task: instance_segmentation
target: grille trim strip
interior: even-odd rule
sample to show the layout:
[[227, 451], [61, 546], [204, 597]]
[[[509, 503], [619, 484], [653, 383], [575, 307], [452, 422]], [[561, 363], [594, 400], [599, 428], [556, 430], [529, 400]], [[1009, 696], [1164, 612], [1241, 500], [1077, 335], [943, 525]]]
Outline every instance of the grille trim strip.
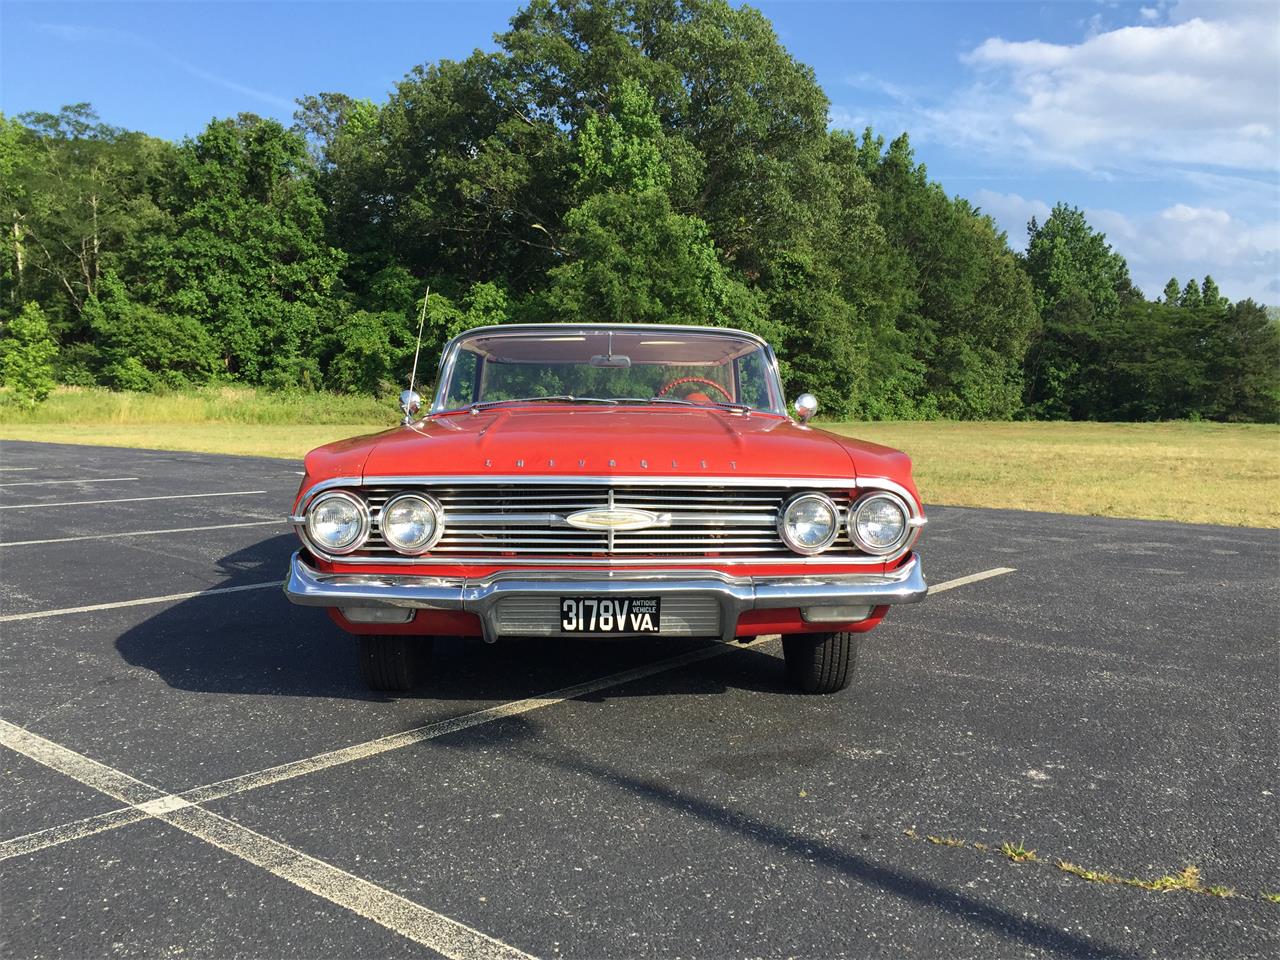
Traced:
[[[373, 548], [353, 555], [331, 556], [307, 543], [315, 556], [341, 564], [413, 565], [588, 566], [601, 565], [642, 570], [646, 567], [683, 567], [708, 560], [722, 566], [780, 562], [804, 567], [876, 565], [894, 561], [911, 550], [925, 521], [914, 494], [886, 477], [840, 478], [676, 477], [519, 475], [515, 476], [336, 477], [313, 484], [301, 492], [292, 520], [306, 543], [302, 522], [310, 502], [323, 491], [341, 487], [366, 497], [375, 516], [389, 496], [409, 488], [426, 489], [441, 502], [445, 512], [486, 497], [497, 488], [513, 502], [532, 499], [540, 504], [532, 511], [522, 507], [499, 513], [505, 524], [524, 513], [551, 514], [553, 505], [569, 512], [606, 505], [611, 492], [617, 506], [672, 512], [672, 527], [616, 532], [615, 550], [585, 548], [585, 542], [567, 550], [556, 546], [532, 555], [497, 542], [485, 543], [479, 551], [471, 545], [449, 547], [448, 534], [429, 555], [409, 557]], [[734, 535], [746, 537], [763, 533], [781, 499], [799, 488], [825, 490], [845, 509], [860, 490], [883, 489], [901, 494], [911, 511], [913, 532], [896, 555], [872, 556], [858, 551], [843, 532], [835, 547], [817, 556], [800, 556], [782, 547], [775, 550], [734, 545]], [[680, 548], [672, 539], [643, 547], [627, 547], [625, 537], [642, 535], [706, 537], [706, 546]], [[680, 495], [691, 486], [728, 503], [692, 503]], [[526, 525], [522, 529], [560, 537], [574, 528], [537, 528]], [[727, 524], [750, 517], [753, 521], [736, 528]], [[458, 523], [455, 528], [460, 535], [468, 528]], [[560, 505], [547, 502], [560, 497]]]
[[[538, 491], [481, 483], [461, 489], [443, 480], [435, 485], [366, 486], [359, 492], [369, 504], [374, 526], [362, 555], [387, 553], [379, 531], [382, 505], [405, 488], [428, 492], [442, 505], [444, 533], [430, 554], [464, 558], [538, 556], [595, 559], [618, 557], [750, 555], [768, 560], [795, 557], [776, 532], [777, 516], [790, 491], [762, 481], [751, 487], [726, 488], [714, 483], [683, 487], [683, 497], [654, 483], [630, 486], [581, 486], [572, 479]], [[583, 529], [570, 526], [566, 517], [584, 509], [607, 509], [613, 507], [646, 509], [660, 516], [660, 522], [640, 530]], [[837, 504], [841, 527], [853, 496], [847, 490], [830, 490]], [[856, 549], [844, 538], [833, 550], [848, 555]]]

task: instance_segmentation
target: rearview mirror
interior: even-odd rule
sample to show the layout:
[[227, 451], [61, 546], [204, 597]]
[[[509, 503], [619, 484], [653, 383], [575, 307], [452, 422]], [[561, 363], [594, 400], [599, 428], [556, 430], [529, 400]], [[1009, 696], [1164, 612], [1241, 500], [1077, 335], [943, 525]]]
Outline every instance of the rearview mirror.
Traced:
[[590, 366], [598, 368], [623, 369], [628, 369], [632, 366], [630, 356], [609, 354], [610, 355], [593, 355], [590, 360]]
[[410, 390], [405, 390], [400, 394], [399, 405], [404, 414], [404, 423], [408, 423], [417, 414], [421, 407], [421, 397], [417, 392]]
[[797, 397], [794, 403], [794, 409], [797, 420], [802, 423], [807, 423], [817, 411], [818, 407], [818, 402], [815, 396], [806, 392]]

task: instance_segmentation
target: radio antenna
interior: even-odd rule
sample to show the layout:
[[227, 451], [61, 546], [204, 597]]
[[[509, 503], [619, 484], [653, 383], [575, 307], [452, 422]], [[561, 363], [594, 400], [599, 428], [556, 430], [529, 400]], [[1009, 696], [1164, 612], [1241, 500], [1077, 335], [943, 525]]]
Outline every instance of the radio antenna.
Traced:
[[425, 292], [420, 313], [419, 326], [408, 388], [401, 396], [401, 407], [404, 413], [403, 424], [409, 424], [420, 407], [420, 400], [415, 393], [416, 373], [420, 353], [422, 337], [430, 292], [429, 284]]
[[420, 320], [414, 357], [409, 384], [409, 390], [413, 391], [415, 386], [416, 378], [416, 373], [421, 345], [422, 337], [430, 292], [430, 287], [428, 286], [425, 293], [420, 314]]

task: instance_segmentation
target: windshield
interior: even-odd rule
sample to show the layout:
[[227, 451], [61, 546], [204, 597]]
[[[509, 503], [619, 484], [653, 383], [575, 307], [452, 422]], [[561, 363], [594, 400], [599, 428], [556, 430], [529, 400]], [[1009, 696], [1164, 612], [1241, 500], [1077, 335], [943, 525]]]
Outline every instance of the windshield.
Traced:
[[756, 339], [730, 331], [692, 331], [676, 328], [565, 328], [485, 329], [458, 339], [441, 367], [443, 378], [436, 396], [436, 412], [521, 401], [560, 403], [687, 405], [755, 410], [780, 414], [784, 406], [770, 354]]

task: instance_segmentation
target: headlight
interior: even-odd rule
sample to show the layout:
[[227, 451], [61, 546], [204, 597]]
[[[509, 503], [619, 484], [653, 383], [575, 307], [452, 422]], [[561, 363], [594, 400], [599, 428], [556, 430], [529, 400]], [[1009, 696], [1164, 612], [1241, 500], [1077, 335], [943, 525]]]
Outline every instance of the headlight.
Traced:
[[778, 531], [785, 544], [792, 550], [798, 553], [808, 555], [819, 553], [833, 544], [838, 534], [839, 516], [834, 502], [823, 493], [811, 492], [796, 496], [787, 503], [778, 519]]
[[890, 554], [899, 549], [907, 539], [910, 529], [909, 519], [910, 515], [905, 503], [894, 494], [877, 492], [865, 495], [855, 502], [850, 511], [848, 525], [850, 537], [863, 552], [879, 555]]
[[414, 555], [427, 551], [436, 543], [443, 532], [440, 506], [434, 499], [416, 494], [402, 494], [392, 498], [383, 507], [380, 520], [380, 531], [387, 544], [400, 553]]
[[363, 544], [369, 532], [370, 520], [367, 508], [361, 500], [346, 492], [323, 493], [307, 509], [306, 526], [308, 537], [321, 550], [334, 554], [350, 553]]

